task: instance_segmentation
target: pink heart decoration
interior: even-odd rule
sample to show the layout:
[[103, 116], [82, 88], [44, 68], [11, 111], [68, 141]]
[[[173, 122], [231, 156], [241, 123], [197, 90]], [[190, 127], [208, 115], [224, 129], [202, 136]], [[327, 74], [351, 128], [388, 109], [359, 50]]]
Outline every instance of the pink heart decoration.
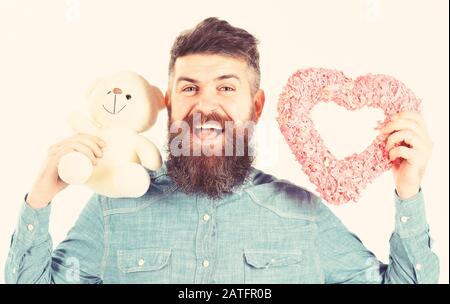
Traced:
[[409, 111], [420, 112], [421, 101], [415, 97], [412, 91], [399, 81], [392, 77], [384, 75], [371, 75], [361, 76], [354, 80], [345, 76], [342, 72], [323, 68], [300, 69], [290, 77], [279, 97], [278, 106], [278, 121], [280, 129], [293, 153], [311, 182], [318, 188], [316, 189], [327, 202], [337, 205], [351, 201], [357, 202], [363, 189], [376, 178], [384, 172], [390, 169], [394, 163], [389, 160], [388, 154], [385, 150], [387, 135], [380, 134], [374, 140], [364, 151], [358, 154], [355, 153], [342, 159], [337, 159], [328, 149], [315, 128], [312, 120], [309, 115], [313, 107], [320, 102], [333, 102], [344, 107], [349, 110], [356, 110], [365, 106], [382, 109], [386, 117], [384, 121], [378, 121], [378, 130], [390, 122], [392, 116], [403, 111]]

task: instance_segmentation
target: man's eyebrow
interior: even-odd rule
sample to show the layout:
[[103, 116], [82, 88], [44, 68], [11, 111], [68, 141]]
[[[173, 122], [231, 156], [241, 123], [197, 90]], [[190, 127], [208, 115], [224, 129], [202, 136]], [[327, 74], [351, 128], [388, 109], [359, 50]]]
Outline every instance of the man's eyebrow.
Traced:
[[233, 74], [228, 74], [220, 76], [216, 78], [215, 77], [215, 81], [227, 79], [234, 78], [238, 80], [240, 83], [240, 79], [237, 75]]
[[[237, 75], [233, 74], [224, 74], [226, 75], [222, 75], [214, 79], [216, 81], [233, 78], [237, 79], [240, 83], [240, 79]], [[199, 81], [195, 79], [188, 77], [184, 76], [180, 76], [176, 81], [176, 85], [177, 84], [182, 81], [185, 81], [190, 82], [195, 84], [199, 83]]]
[[177, 84], [182, 81], [185, 81], [190, 82], [196, 84], [200, 81], [197, 80], [189, 77], [181, 76], [176, 80], [176, 84]]

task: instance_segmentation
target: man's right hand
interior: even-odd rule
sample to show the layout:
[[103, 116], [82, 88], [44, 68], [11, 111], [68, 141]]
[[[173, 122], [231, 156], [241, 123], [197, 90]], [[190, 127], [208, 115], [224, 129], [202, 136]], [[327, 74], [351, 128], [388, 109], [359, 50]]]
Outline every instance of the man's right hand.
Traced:
[[102, 149], [105, 145], [105, 142], [96, 136], [79, 133], [49, 147], [47, 157], [26, 199], [27, 204], [33, 208], [42, 208], [47, 206], [57, 193], [58, 193], [69, 185], [62, 180], [61, 180], [58, 174], [58, 164], [61, 157], [70, 152], [75, 151], [85, 154], [86, 156], [90, 158], [94, 166], [97, 164], [99, 158], [103, 157]]

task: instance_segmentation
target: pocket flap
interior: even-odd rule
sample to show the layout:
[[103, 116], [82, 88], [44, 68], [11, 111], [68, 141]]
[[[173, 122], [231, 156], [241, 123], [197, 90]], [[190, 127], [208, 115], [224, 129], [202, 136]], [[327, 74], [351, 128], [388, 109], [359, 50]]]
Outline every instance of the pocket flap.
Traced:
[[261, 251], [245, 250], [244, 253], [245, 259], [248, 264], [256, 268], [265, 268], [283, 266], [287, 265], [296, 264], [301, 261], [301, 252], [297, 251], [290, 252], [268, 251]]
[[171, 254], [171, 250], [167, 250], [158, 248], [149, 248], [147, 249], [135, 249], [119, 250], [117, 251], [118, 259], [118, 268], [125, 273], [145, 271], [152, 271], [160, 269], [167, 265]]

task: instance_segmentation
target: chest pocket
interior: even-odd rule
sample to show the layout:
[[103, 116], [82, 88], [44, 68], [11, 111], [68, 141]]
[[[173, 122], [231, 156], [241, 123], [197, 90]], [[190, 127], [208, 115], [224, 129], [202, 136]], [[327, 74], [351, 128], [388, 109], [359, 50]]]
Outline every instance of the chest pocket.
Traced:
[[171, 253], [171, 249], [149, 248], [142, 249], [117, 250], [117, 264], [119, 271], [121, 283], [170, 283], [171, 273], [171, 265], [170, 261]]
[[244, 250], [244, 282], [247, 283], [270, 284], [274, 283], [277, 284], [302, 283], [308, 280], [309, 271], [302, 252], [300, 251], [285, 252], [279, 251], [260, 251]]

